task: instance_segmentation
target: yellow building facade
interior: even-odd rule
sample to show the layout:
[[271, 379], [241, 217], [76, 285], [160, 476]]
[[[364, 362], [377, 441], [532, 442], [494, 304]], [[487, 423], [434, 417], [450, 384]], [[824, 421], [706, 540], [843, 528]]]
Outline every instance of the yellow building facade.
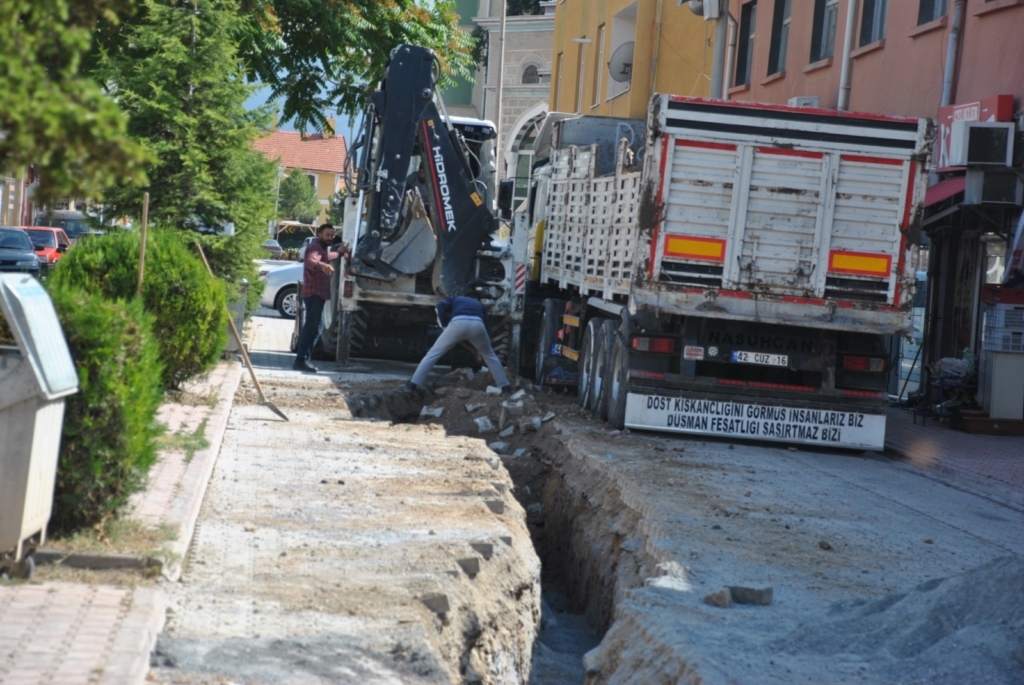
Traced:
[[668, 93], [687, 96], [709, 96], [715, 22], [706, 22], [676, 0], [557, 0], [550, 101], [551, 110], [592, 115], [645, 118], [652, 93]]

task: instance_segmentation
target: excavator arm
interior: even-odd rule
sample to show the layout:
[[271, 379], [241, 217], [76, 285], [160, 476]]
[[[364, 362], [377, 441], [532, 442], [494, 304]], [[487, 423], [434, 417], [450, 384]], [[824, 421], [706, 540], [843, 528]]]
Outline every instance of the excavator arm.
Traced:
[[349, 270], [352, 275], [386, 282], [432, 269], [431, 283], [435, 292], [442, 297], [457, 293], [476, 279], [475, 258], [490, 249], [490, 235], [497, 230], [497, 220], [488, 208], [486, 185], [479, 180], [481, 166], [436, 99], [437, 59], [429, 49], [401, 44], [393, 51], [380, 88], [369, 100], [361, 136], [352, 152], [359, 151], [357, 188], [359, 193], [358, 211], [362, 220]]

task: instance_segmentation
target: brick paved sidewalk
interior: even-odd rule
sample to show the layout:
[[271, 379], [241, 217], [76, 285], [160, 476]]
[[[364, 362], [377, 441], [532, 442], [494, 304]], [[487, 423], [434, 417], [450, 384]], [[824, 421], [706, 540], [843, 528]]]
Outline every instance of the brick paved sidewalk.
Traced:
[[949, 428], [940, 422], [918, 420], [915, 425], [912, 413], [901, 408], [890, 408], [887, 413], [886, 450], [900, 457], [927, 475], [935, 473], [951, 484], [982, 492], [988, 496], [1020, 509], [1024, 509], [1024, 437], [998, 436], [970, 434]]
[[155, 589], [139, 588], [134, 591], [95, 585], [61, 583], [0, 585], [0, 683], [7, 685], [122, 685], [143, 683], [149, 667], [150, 652], [164, 621], [164, 601], [161, 593]]

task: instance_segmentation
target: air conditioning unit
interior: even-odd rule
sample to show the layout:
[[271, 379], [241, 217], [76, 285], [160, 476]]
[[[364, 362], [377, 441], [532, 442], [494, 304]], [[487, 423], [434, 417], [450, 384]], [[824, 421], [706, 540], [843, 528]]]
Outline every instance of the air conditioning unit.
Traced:
[[1024, 201], [1024, 180], [1015, 172], [1011, 170], [1005, 170], [997, 171], [968, 169], [966, 176], [965, 196], [964, 203], [968, 205], [992, 204], [1021, 206]]
[[1011, 122], [991, 122], [959, 121], [953, 122], [951, 130], [949, 166], [994, 166], [1007, 167], [1012, 166], [1015, 125]]
[[792, 107], [796, 107], [819, 108], [819, 96], [797, 96], [789, 99], [788, 102], [788, 106]]

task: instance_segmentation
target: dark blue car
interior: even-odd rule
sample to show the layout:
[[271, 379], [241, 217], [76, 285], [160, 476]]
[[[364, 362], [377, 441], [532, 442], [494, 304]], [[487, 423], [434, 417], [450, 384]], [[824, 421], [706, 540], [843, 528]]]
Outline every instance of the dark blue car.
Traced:
[[41, 267], [32, 243], [28, 235], [21, 229], [9, 227], [0, 227], [0, 272], [23, 272], [35, 276], [39, 276]]

